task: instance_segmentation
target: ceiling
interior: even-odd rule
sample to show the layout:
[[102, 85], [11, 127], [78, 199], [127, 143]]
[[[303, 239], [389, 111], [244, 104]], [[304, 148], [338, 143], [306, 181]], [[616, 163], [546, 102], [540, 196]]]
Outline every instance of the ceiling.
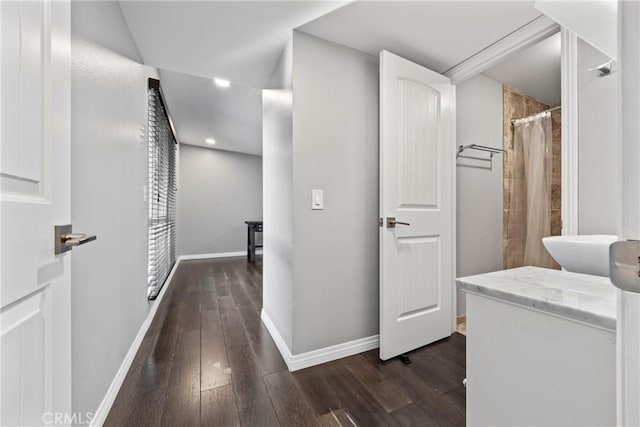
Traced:
[[[160, 80], [180, 143], [257, 155], [262, 155], [262, 90], [233, 83], [227, 88], [218, 87], [211, 78], [204, 78], [166, 70], [160, 70]], [[206, 144], [206, 138], [212, 138], [217, 142], [213, 145]]]
[[300, 30], [327, 40], [369, 53], [377, 56], [381, 50], [385, 49], [440, 73], [444, 72], [538, 17], [542, 14], [534, 8], [533, 1], [364, 1], [351, 3], [331, 13], [321, 17], [298, 28]]
[[[438, 72], [444, 72], [538, 17], [540, 13], [533, 7], [533, 0], [503, 1], [449, 1], [442, 1], [263, 1], [120, 1], [121, 7], [131, 33], [145, 64], [161, 69], [161, 79], [180, 142], [214, 148], [260, 155], [262, 150], [261, 90], [265, 85], [277, 61], [295, 29], [375, 55], [386, 49]], [[231, 87], [223, 91], [212, 83], [214, 76], [232, 81]], [[207, 137], [217, 139], [214, 147], [204, 142]]]
[[504, 61], [483, 73], [487, 76], [497, 81], [502, 82], [550, 105], [560, 104], [561, 100], [561, 43], [560, 32], [509, 57]]
[[227, 79], [239, 84], [260, 88], [264, 86], [291, 35], [292, 29], [335, 9], [345, 4], [345, 1], [120, 1], [120, 5], [131, 33], [145, 64], [159, 68], [205, 77], [217, 77]]

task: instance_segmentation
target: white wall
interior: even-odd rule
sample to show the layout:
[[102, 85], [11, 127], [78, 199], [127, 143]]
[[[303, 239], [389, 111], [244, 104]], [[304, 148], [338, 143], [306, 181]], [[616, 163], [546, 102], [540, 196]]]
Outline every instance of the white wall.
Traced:
[[257, 156], [181, 144], [179, 160], [179, 187], [177, 209], [177, 255], [207, 254], [246, 251], [247, 243], [247, 227], [244, 220], [262, 220], [262, 158]]
[[[378, 334], [379, 322], [378, 251], [378, 110], [379, 73], [377, 57], [299, 32], [294, 31], [293, 44], [293, 280], [294, 289], [293, 328], [293, 355]], [[311, 211], [311, 189], [324, 189], [324, 210]]]
[[[263, 96], [264, 145], [263, 149], [264, 181], [264, 310], [275, 325], [290, 351], [294, 355], [378, 334], [378, 106], [378, 61], [376, 57], [299, 32], [294, 31], [292, 45], [288, 46], [273, 73]], [[325, 210], [311, 211], [311, 189], [324, 189]]]
[[76, 35], [85, 37], [106, 49], [142, 65], [143, 61], [135, 43], [132, 38], [121, 10], [117, 3], [113, 1], [102, 1], [98, 0], [93, 2], [75, 1], [72, 2], [72, 30]]
[[[457, 252], [457, 277], [479, 274], [503, 269], [503, 160], [502, 155], [494, 155], [492, 170], [470, 167], [476, 165], [486, 166], [486, 163], [463, 159], [458, 159], [457, 174], [457, 234], [456, 238]], [[482, 75], [459, 84], [456, 89], [457, 121], [457, 145], [479, 144], [502, 149], [503, 144], [503, 105], [502, 84]], [[457, 292], [457, 315], [462, 317], [466, 313], [464, 293]], [[480, 156], [485, 153], [473, 153]]]
[[617, 226], [620, 210], [618, 204], [619, 191], [618, 168], [618, 128], [617, 124], [618, 112], [618, 92], [617, 75], [615, 71], [607, 77], [599, 77], [597, 72], [587, 70], [608, 61], [608, 57], [580, 39], [578, 46], [578, 74], [579, 78], [578, 101], [579, 105], [578, 192], [578, 234], [618, 234]]
[[96, 411], [147, 314], [150, 304], [147, 300], [147, 207], [143, 200], [143, 187], [147, 181], [147, 78], [157, 76], [156, 70], [139, 64], [136, 47], [129, 34], [117, 2], [71, 2], [72, 29], [71, 128], [72, 223], [74, 231], [97, 234], [97, 241], [75, 249], [72, 255], [72, 304], [73, 410], [77, 412]]
[[292, 350], [293, 306], [293, 200], [292, 153], [293, 148], [292, 131], [292, 46], [291, 41], [284, 51], [269, 80], [268, 89], [263, 91], [263, 213], [264, 219], [263, 246], [263, 309], [278, 330], [289, 350]]
[[286, 89], [291, 90], [293, 83], [293, 41], [291, 37], [289, 40], [267, 82], [266, 89]]

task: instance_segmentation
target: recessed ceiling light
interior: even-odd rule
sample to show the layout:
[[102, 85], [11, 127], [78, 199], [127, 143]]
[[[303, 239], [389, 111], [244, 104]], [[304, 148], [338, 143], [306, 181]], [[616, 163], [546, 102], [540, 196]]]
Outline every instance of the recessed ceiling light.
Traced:
[[217, 85], [221, 87], [225, 87], [225, 88], [230, 86], [230, 81], [228, 80], [223, 79], [219, 78], [215, 78], [214, 81], [216, 84]]
[[208, 138], [204, 141], [207, 143], [211, 145], [215, 144], [216, 143], [215, 139], [211, 138]]

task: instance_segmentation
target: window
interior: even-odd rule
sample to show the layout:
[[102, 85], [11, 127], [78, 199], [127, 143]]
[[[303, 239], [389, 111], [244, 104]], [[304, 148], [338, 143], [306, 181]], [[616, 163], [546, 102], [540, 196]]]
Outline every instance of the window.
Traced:
[[176, 162], [177, 144], [162, 97], [158, 79], [149, 79], [148, 100], [149, 104], [148, 115], [148, 265], [148, 299], [155, 299], [167, 278], [175, 262], [176, 254], [175, 246], [176, 212]]

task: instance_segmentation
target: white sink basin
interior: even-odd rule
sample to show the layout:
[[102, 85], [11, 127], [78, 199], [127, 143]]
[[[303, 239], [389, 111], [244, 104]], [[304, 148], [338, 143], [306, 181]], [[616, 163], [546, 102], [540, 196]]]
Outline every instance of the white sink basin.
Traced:
[[609, 277], [609, 246], [614, 242], [618, 240], [617, 236], [607, 235], [578, 235], [576, 236], [554, 236], [542, 238], [543, 243], [549, 253], [555, 260], [559, 264], [567, 271], [600, 276]]

